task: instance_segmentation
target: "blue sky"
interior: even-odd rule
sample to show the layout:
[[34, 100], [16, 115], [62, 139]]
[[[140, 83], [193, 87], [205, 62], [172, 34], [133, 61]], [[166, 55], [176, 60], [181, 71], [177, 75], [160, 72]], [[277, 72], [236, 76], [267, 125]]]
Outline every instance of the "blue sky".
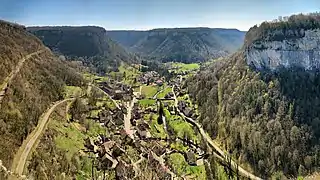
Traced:
[[320, 10], [320, 0], [123, 0], [0, 0], [0, 19], [12, 21], [29, 26], [32, 25], [96, 25], [101, 26], [109, 30], [114, 29], [127, 29], [142, 30], [165, 27], [205, 27], [236, 28], [242, 30], [247, 30], [252, 26], [266, 20], [271, 20], [281, 16], [289, 15], [302, 12], [314, 12]]

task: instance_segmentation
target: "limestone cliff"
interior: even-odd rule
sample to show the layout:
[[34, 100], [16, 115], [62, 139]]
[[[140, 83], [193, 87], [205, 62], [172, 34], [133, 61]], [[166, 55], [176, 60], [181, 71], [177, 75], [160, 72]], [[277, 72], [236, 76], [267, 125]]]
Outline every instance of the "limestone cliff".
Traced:
[[[296, 18], [294, 22], [290, 22], [267, 23], [263, 24], [259, 27], [253, 27], [247, 34], [244, 48], [245, 50], [247, 64], [252, 65], [258, 69], [264, 69], [275, 70], [281, 67], [287, 68], [294, 67], [299, 67], [308, 70], [320, 69], [320, 28], [317, 26], [320, 21], [316, 21], [312, 25], [314, 26], [309, 26], [310, 23], [301, 19], [298, 23]], [[302, 26], [304, 23], [308, 23], [306, 27]]]

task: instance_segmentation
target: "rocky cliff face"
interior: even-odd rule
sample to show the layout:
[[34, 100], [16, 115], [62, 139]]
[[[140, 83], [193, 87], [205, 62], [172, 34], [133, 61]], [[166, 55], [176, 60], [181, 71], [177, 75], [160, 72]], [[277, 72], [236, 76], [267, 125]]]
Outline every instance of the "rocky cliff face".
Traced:
[[278, 68], [283, 67], [287, 68], [292, 67], [299, 67], [303, 68], [307, 70], [318, 69], [320, 68], [320, 29], [308, 30], [305, 31], [301, 29], [294, 31], [290, 31], [291, 35], [290, 38], [285, 38], [285, 39], [269, 41], [270, 40], [262, 40], [256, 41], [250, 44], [246, 48], [246, 60], [249, 65], [253, 65], [258, 69], [266, 69], [275, 70]]

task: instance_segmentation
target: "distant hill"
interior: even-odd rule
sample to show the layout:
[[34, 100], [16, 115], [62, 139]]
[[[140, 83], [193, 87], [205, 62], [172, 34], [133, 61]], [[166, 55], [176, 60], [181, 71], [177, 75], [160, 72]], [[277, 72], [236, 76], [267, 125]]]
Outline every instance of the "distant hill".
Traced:
[[[0, 59], [0, 137], [0, 158], [6, 167], [10, 167], [13, 156], [26, 137], [34, 128], [37, 125], [39, 116], [49, 107], [52, 102], [62, 99], [65, 85], [81, 85], [83, 81], [81, 76], [72, 68], [67, 65], [68, 63], [62, 61], [52, 54], [50, 50], [44, 46], [40, 40], [26, 31], [24, 26], [17, 25], [0, 20], [0, 40], [1, 38], [0, 50], [1, 54]], [[0, 171], [0, 179], [5, 179], [1, 173]]]
[[175, 28], [171, 29], [156, 29], [148, 31], [107, 31], [108, 35], [114, 40], [130, 51], [162, 61], [200, 62], [209, 59], [224, 56], [234, 52], [241, 47], [244, 39], [245, 33], [236, 29], [228, 29], [196, 28]]
[[62, 54], [70, 58], [76, 58], [83, 57], [79, 59], [88, 65], [93, 65], [100, 72], [106, 72], [108, 69], [117, 67], [121, 61], [130, 62], [134, 57], [127, 53], [123, 48], [113, 41], [106, 35], [106, 31], [104, 28], [92, 26], [74, 27], [66, 26], [58, 27], [28, 27], [27, 30], [35, 35], [42, 40], [44, 44], [54, 51]]

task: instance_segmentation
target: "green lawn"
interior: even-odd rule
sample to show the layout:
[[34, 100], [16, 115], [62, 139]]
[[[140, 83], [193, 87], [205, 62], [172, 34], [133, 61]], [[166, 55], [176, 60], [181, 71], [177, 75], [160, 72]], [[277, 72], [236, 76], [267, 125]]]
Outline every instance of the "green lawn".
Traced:
[[177, 62], [173, 63], [170, 64], [173, 69], [175, 69], [176, 72], [190, 71], [199, 69], [200, 67], [200, 65], [196, 63], [189, 64], [179, 63], [175, 63]]
[[142, 95], [145, 95], [146, 98], [151, 98], [157, 93], [158, 89], [158, 87], [156, 86], [147, 86], [143, 85], [141, 91]]
[[140, 106], [145, 107], [152, 106], [156, 104], [156, 100], [150, 99], [141, 99], [143, 100], [139, 100], [138, 102]]
[[106, 134], [106, 130], [105, 128], [100, 126], [98, 123], [91, 120], [85, 120], [86, 127], [88, 128], [86, 132], [83, 131], [85, 128], [81, 125], [78, 123], [67, 123], [63, 121], [59, 121], [53, 120], [50, 123], [49, 127], [57, 131], [58, 133], [54, 139], [55, 143], [58, 148], [67, 151], [66, 155], [69, 161], [75, 153], [81, 151], [79, 150], [84, 149], [84, 139], [88, 137], [95, 137], [99, 135], [100, 134]]
[[118, 67], [119, 72], [118, 72], [122, 77], [122, 82], [129, 85], [139, 85], [139, 82], [135, 81], [135, 79], [142, 73], [137, 68], [124, 63], [123, 62], [119, 68]]
[[172, 90], [172, 88], [170, 87], [166, 87], [164, 90], [157, 95], [157, 98], [164, 98], [166, 94], [170, 93]]
[[145, 121], [148, 122], [150, 121], [150, 116], [152, 116], [152, 120], [150, 125], [151, 129], [150, 134], [151, 132], [152, 137], [163, 138], [165, 138], [167, 135], [164, 129], [163, 125], [158, 124], [157, 120], [158, 116], [159, 115], [151, 114], [146, 114], [144, 117]]
[[184, 175], [195, 177], [195, 179], [202, 180], [206, 179], [206, 175], [205, 168], [202, 164], [202, 166], [189, 166], [185, 159], [183, 155], [179, 153], [171, 153], [169, 157], [169, 163], [172, 167], [174, 172], [179, 176]]
[[195, 142], [196, 141], [198, 140], [197, 136], [194, 131], [191, 125], [187, 122], [183, 120], [182, 120], [180, 116], [172, 116], [167, 122], [170, 127], [174, 130], [176, 135], [181, 138], [185, 138], [183, 137], [186, 136]]
[[85, 135], [79, 130], [74, 126], [72, 124], [68, 124], [66, 128], [63, 124], [63, 122], [55, 121], [50, 121], [50, 123], [49, 127], [53, 128], [54, 129], [59, 133], [54, 139], [56, 146], [60, 149], [68, 151], [66, 155], [69, 161], [70, 161], [72, 156], [80, 150], [84, 148], [83, 141], [85, 137]]
[[187, 152], [189, 148], [187, 148], [189, 147], [184, 145], [179, 141], [177, 142], [171, 143], [170, 146], [171, 148], [179, 151]]

